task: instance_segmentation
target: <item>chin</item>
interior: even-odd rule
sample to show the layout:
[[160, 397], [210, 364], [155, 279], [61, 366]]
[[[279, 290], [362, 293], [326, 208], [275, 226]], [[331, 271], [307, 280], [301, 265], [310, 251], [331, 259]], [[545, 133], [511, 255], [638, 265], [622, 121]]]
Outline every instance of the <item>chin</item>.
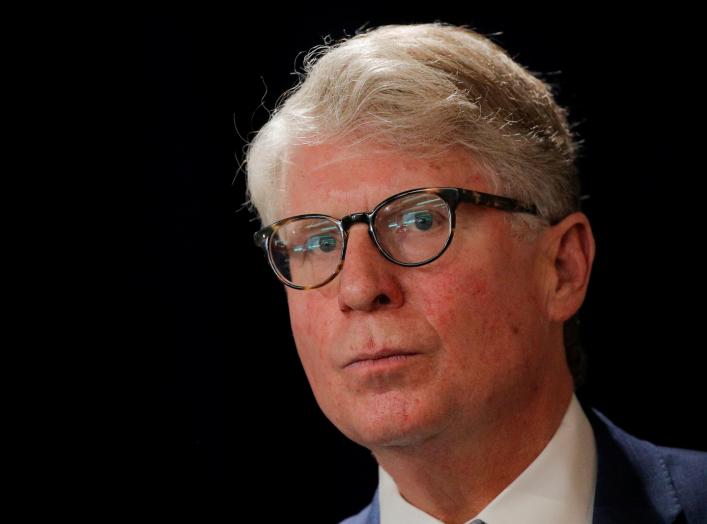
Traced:
[[378, 428], [374, 431], [362, 432], [352, 438], [352, 440], [365, 447], [372, 450], [384, 448], [406, 447], [420, 445], [432, 437], [435, 433], [434, 431], [426, 430], [419, 428], [403, 430], [399, 428]]
[[362, 417], [343, 425], [335, 424], [347, 437], [360, 445], [370, 449], [385, 447], [402, 447], [420, 444], [437, 434], [443, 425], [438, 417], [427, 417], [422, 413], [412, 413], [408, 411], [402, 412], [394, 410], [390, 412], [374, 413], [369, 412]]

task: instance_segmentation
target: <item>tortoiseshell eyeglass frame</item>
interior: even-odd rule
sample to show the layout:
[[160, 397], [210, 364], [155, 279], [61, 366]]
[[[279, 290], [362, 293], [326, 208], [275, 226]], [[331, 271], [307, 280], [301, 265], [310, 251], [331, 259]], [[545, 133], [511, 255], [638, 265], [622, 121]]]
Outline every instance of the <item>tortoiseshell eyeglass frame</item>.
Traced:
[[[510, 212], [519, 212], [538, 215], [538, 211], [534, 205], [526, 206], [517, 200], [510, 198], [463, 188], [449, 187], [432, 187], [411, 189], [391, 196], [380, 203], [370, 212], [359, 212], [344, 216], [340, 220], [324, 214], [310, 214], [298, 215], [280, 220], [261, 229], [254, 234], [254, 243], [265, 251], [268, 262], [279, 280], [289, 287], [300, 290], [314, 289], [325, 285], [337, 276], [344, 264], [349, 229], [354, 223], [367, 223], [369, 235], [379, 251], [385, 258], [396, 264], [407, 267], [418, 267], [432, 262], [441, 256], [447, 249], [453, 239], [456, 219], [456, 208], [460, 201]], [[450, 210], [451, 224], [449, 236], [444, 246], [437, 255], [421, 262], [407, 263], [396, 260], [382, 248], [373, 226], [377, 212], [391, 202], [415, 193], [430, 193], [438, 196], [446, 202]], [[341, 259], [335, 271], [325, 280], [318, 284], [310, 286], [299, 286], [287, 280], [277, 269], [272, 257], [270, 246], [273, 234], [285, 224], [293, 220], [305, 219], [307, 218], [327, 219], [337, 225], [343, 238], [343, 248], [341, 252]]]

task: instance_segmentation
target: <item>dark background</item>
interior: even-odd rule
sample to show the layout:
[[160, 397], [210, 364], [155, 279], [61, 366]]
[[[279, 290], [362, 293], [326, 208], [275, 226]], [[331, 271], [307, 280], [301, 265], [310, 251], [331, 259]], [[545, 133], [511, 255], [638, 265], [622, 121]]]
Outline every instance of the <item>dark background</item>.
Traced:
[[361, 28], [393, 23], [441, 21], [470, 25], [505, 47], [516, 60], [555, 85], [559, 102], [567, 107], [585, 146], [580, 165], [585, 194], [592, 195], [584, 208], [592, 223], [598, 248], [589, 293], [581, 313], [582, 338], [589, 357], [589, 383], [579, 392], [624, 429], [657, 444], [707, 450], [707, 432], [703, 423], [705, 374], [702, 366], [705, 282], [702, 147], [693, 140], [697, 107], [694, 70], [701, 61], [694, 32], [687, 28], [693, 14], [666, 11], [625, 14], [576, 9], [572, 13], [469, 9], [406, 9], [404, 13], [362, 9], [284, 12], [224, 11], [145, 16], [121, 36], [130, 50], [127, 83], [135, 97], [133, 139], [140, 142], [140, 168], [126, 204], [125, 239], [129, 239], [119, 341], [126, 347], [121, 357], [130, 371], [122, 387], [133, 402], [126, 404], [120, 446], [130, 452], [125, 469], [115, 471], [132, 494], [140, 492], [155, 513], [221, 508], [224, 520], [255, 512], [255, 521], [287, 519], [333, 523], [366, 505], [376, 485], [376, 466], [369, 453], [341, 436], [317, 408], [295, 352], [283, 290], [250, 240], [258, 225], [244, 207], [244, 174], [236, 175], [246, 139], [263, 124], [279, 95], [297, 80], [292, 73], [304, 53], [328, 35], [336, 39]]

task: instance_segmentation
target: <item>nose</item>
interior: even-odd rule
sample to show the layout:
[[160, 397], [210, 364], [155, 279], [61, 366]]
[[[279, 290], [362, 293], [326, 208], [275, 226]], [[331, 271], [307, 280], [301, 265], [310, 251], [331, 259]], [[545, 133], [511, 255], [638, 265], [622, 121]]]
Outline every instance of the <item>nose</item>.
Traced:
[[398, 308], [404, 303], [404, 296], [399, 279], [399, 272], [406, 269], [387, 260], [375, 245], [365, 224], [355, 224], [349, 229], [347, 246], [344, 263], [338, 278], [338, 300], [341, 311], [372, 311], [383, 308]]

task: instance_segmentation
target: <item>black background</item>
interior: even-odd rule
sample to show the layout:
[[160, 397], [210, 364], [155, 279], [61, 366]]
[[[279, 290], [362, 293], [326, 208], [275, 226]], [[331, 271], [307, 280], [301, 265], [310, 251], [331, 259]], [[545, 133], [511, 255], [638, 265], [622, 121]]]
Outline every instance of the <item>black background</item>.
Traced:
[[292, 73], [304, 53], [329, 35], [335, 39], [365, 27], [394, 23], [441, 21], [469, 25], [500, 43], [514, 58], [555, 85], [559, 102], [567, 107], [585, 146], [580, 165], [584, 193], [592, 195], [584, 208], [593, 226], [598, 248], [589, 292], [581, 313], [582, 337], [589, 356], [589, 379], [581, 394], [627, 431], [658, 444], [707, 450], [707, 432], [703, 425], [705, 371], [702, 367], [705, 281], [702, 146], [695, 70], [702, 64], [696, 34], [687, 27], [694, 14], [675, 10], [622, 14], [579, 7], [570, 12], [479, 10], [471, 6], [464, 9], [363, 9], [299, 9], [286, 13], [268, 9], [146, 15], [113, 42], [119, 59], [124, 38], [128, 76], [121, 79], [134, 97], [132, 139], [140, 148], [139, 168], [126, 196], [124, 270], [128, 280], [119, 297], [121, 360], [127, 369], [119, 446], [129, 452], [128, 468], [116, 469], [116, 476], [158, 513], [219, 508], [226, 520], [255, 512], [254, 521], [298, 520], [333, 523], [366, 505], [376, 484], [376, 467], [369, 453], [341, 436], [317, 408], [294, 349], [283, 290], [250, 240], [257, 225], [244, 207], [244, 174], [236, 175], [246, 139], [263, 124], [279, 95], [297, 80]]

